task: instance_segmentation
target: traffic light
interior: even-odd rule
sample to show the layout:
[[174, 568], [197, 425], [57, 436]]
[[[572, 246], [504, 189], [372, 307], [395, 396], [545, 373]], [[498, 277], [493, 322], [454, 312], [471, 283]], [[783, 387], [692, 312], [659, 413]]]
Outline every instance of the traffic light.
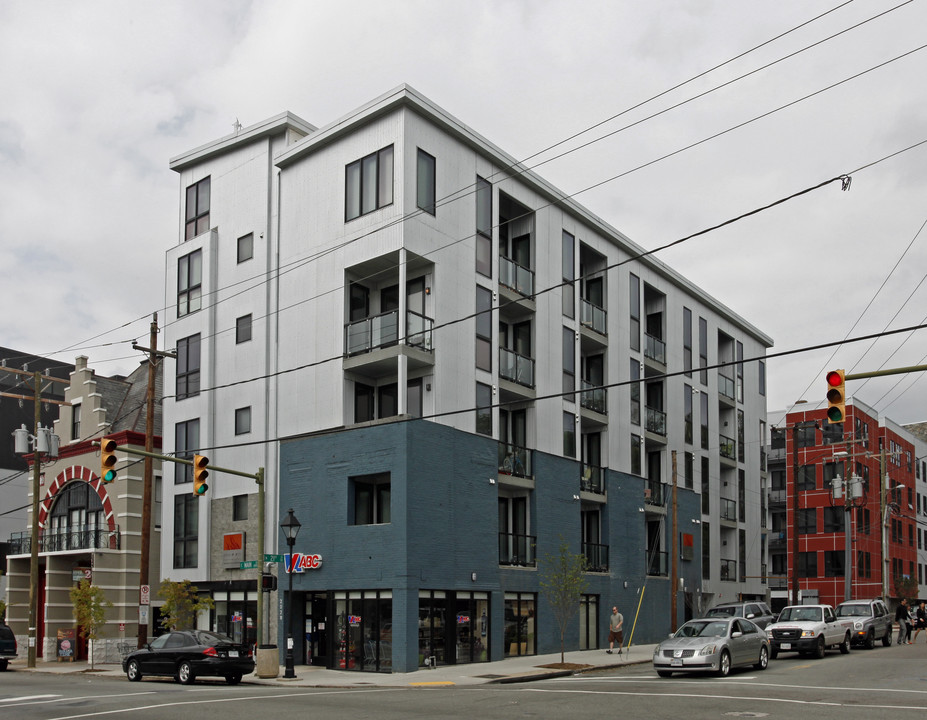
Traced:
[[269, 573], [263, 573], [261, 579], [262, 591], [266, 592], [277, 591], [277, 576]]
[[194, 455], [193, 464], [193, 479], [194, 485], [193, 492], [194, 496], [204, 496], [208, 489], [206, 482], [208, 475], [207, 466], [209, 461], [207, 457], [199, 455]]
[[116, 478], [115, 466], [117, 462], [116, 452], [117, 446], [117, 440], [109, 438], [103, 438], [100, 443], [101, 451], [101, 472], [100, 476], [104, 484], [112, 483]]
[[845, 370], [835, 370], [827, 373], [826, 378], [828, 387], [827, 394], [828, 407], [826, 415], [828, 422], [833, 424], [844, 422], [846, 415]]

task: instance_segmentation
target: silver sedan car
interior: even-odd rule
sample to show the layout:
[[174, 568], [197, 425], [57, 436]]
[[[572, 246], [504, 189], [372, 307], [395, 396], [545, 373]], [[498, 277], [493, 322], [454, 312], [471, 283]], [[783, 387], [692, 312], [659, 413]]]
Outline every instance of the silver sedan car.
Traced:
[[727, 676], [732, 668], [740, 666], [752, 666], [761, 671], [767, 667], [769, 659], [769, 644], [764, 631], [751, 621], [743, 618], [703, 618], [688, 621], [667, 639], [656, 646], [653, 656], [653, 666], [660, 677], [669, 677], [675, 672], [712, 672], [720, 676]]

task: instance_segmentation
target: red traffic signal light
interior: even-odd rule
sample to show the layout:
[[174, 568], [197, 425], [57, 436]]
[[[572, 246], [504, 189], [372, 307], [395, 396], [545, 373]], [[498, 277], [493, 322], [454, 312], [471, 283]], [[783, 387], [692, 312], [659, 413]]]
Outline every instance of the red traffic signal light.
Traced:
[[827, 373], [826, 378], [828, 387], [827, 392], [827, 396], [828, 407], [826, 415], [827, 421], [832, 424], [845, 422], [846, 414], [845, 370], [835, 370]]
[[112, 483], [116, 478], [115, 466], [117, 462], [116, 452], [117, 446], [117, 440], [104, 438], [100, 443], [101, 451], [101, 472], [100, 476], [103, 483]]
[[207, 491], [209, 486], [205, 483], [208, 476], [207, 466], [209, 461], [207, 457], [199, 455], [194, 455], [193, 464], [193, 479], [194, 485], [193, 492], [194, 496], [203, 496]]
[[261, 577], [262, 592], [269, 592], [277, 590], [277, 576], [269, 573], [263, 573]]

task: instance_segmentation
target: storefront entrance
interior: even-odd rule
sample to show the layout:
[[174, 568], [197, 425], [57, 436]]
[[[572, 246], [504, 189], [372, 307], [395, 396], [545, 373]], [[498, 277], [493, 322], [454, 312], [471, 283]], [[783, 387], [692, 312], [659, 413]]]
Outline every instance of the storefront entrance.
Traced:
[[330, 646], [329, 641], [331, 627], [329, 618], [330, 604], [327, 593], [307, 593], [305, 597], [305, 607], [304, 618], [305, 632], [306, 664], [316, 665], [322, 667], [329, 667], [330, 656], [329, 651]]

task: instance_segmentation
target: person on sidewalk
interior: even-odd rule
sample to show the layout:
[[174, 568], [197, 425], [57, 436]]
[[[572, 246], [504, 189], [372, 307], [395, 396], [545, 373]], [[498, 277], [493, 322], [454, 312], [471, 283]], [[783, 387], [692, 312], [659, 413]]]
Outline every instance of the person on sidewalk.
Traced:
[[927, 608], [925, 608], [925, 602], [921, 601], [915, 613], [915, 631], [913, 641], [915, 643], [921, 630], [927, 630]]
[[895, 620], [898, 624], [898, 637], [897, 644], [907, 644], [908, 632], [908, 603], [906, 598], [902, 598], [901, 602], [896, 609]]
[[615, 642], [617, 641], [618, 645], [618, 655], [622, 654], [623, 636], [623, 615], [618, 612], [617, 606], [613, 606], [612, 613], [609, 619], [609, 649], [605, 652], [612, 655]]

